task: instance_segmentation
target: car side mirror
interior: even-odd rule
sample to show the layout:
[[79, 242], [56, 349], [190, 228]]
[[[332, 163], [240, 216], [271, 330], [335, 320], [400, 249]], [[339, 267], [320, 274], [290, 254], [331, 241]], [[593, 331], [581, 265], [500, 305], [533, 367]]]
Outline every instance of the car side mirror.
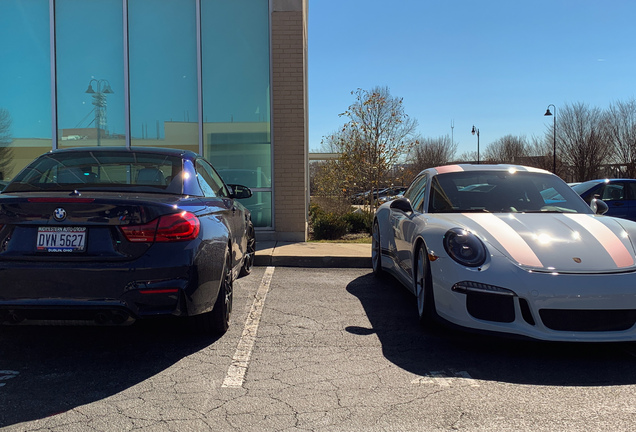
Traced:
[[389, 208], [399, 210], [405, 213], [412, 213], [413, 209], [410, 202], [407, 198], [401, 197], [403, 198], [398, 198], [392, 201]]
[[593, 210], [595, 214], [604, 215], [609, 209], [608, 205], [602, 200], [595, 198], [591, 200], [590, 206], [592, 210]]
[[231, 198], [240, 199], [246, 199], [252, 197], [252, 193], [251, 189], [247, 187], [242, 185], [232, 184], [227, 184], [229, 189]]

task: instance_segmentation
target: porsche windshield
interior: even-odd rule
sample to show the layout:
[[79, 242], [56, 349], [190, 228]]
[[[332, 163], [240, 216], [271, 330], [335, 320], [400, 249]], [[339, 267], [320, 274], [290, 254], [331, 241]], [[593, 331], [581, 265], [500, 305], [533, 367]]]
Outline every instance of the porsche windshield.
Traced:
[[432, 181], [428, 208], [430, 213], [459, 212], [490, 212], [494, 213], [521, 212], [552, 212], [575, 213], [592, 213], [591, 209], [567, 184], [557, 177], [548, 174], [517, 171], [513, 172], [503, 171], [469, 171], [442, 174], [435, 176]]
[[18, 192], [76, 190], [129, 191], [142, 192], [180, 193], [182, 189], [182, 182], [180, 174], [182, 170], [182, 161], [179, 157], [161, 154], [137, 153], [128, 151], [118, 152], [97, 152], [85, 151], [43, 155], [31, 163], [2, 192]]

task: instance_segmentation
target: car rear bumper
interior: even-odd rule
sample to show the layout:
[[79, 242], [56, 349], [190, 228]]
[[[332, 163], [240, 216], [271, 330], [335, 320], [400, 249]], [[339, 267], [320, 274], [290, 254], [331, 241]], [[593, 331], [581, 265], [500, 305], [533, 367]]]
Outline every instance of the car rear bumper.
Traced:
[[[101, 324], [126, 324], [139, 318], [166, 315], [180, 316], [198, 314], [211, 310], [218, 293], [220, 271], [211, 270], [212, 266], [201, 266], [188, 252], [172, 255], [171, 260], [162, 260], [159, 266], [149, 255], [135, 261], [110, 263], [90, 263], [14, 261], [0, 261], [0, 323], [22, 323], [46, 321], [77, 321]], [[214, 257], [206, 256], [211, 262], [215, 262]]]
[[[18, 284], [11, 284], [12, 278], [3, 279], [0, 298], [0, 323], [6, 324], [33, 323], [52, 321], [84, 322], [105, 325], [120, 325], [132, 323], [137, 319], [151, 316], [170, 315], [180, 316], [187, 315], [188, 307], [185, 298], [190, 286], [189, 280], [183, 277], [148, 280], [130, 280], [111, 276], [96, 279], [89, 283], [59, 279], [51, 279], [44, 283], [41, 278], [25, 278]], [[82, 275], [83, 271], [77, 269], [73, 274]], [[29, 286], [20, 293], [16, 290]], [[40, 273], [44, 275], [50, 272], [44, 271]], [[6, 271], [1, 273], [6, 276]]]

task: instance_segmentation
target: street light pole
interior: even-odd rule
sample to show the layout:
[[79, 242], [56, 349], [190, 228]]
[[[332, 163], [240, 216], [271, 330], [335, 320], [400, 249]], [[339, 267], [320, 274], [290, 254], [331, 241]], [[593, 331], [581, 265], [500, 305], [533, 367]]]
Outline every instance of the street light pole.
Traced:
[[480, 144], [479, 145], [480, 137], [480, 132], [478, 128], [477, 128], [473, 125], [471, 133], [473, 134], [471, 135], [477, 135], [477, 164], [480, 164], [480, 152], [479, 148]]
[[[551, 104], [547, 107], [546, 114], [545, 112], [544, 116], [553, 116], [553, 173], [556, 174], [556, 109], [555, 105]], [[553, 108], [554, 114], [550, 111], [550, 107], [552, 107]]]
[[[106, 98], [106, 94], [113, 94], [113, 92], [108, 81], [103, 79], [98, 80], [96, 79], [90, 79], [88, 88], [84, 93], [92, 94], [93, 100], [92, 104], [95, 106], [95, 123], [97, 135], [97, 146], [101, 146], [101, 125], [105, 128], [107, 124], [106, 111], [106, 107], [107, 103]], [[95, 82], [97, 91], [93, 90], [92, 83]]]

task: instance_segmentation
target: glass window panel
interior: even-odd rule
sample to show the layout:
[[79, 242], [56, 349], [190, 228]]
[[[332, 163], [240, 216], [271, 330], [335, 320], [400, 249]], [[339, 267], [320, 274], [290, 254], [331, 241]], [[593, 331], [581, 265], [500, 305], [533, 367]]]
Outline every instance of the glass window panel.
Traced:
[[[223, 0], [201, 0], [202, 26], [203, 107], [204, 131], [204, 153], [227, 183], [241, 184], [256, 189], [271, 189], [271, 167], [269, 29], [269, 2], [262, 0], [227, 1]], [[271, 226], [271, 192], [255, 191], [254, 196], [244, 203], [253, 211], [255, 226]]]
[[197, 60], [196, 23], [196, 5], [194, 0], [129, 0], [129, 41], [131, 140], [134, 146], [148, 145], [161, 147], [182, 148], [199, 152]]
[[0, 58], [2, 62], [0, 66], [0, 180], [5, 181], [12, 178], [25, 166], [37, 156], [50, 150], [52, 146], [51, 133], [52, 129], [51, 116], [51, 97], [49, 0], [1, 0], [0, 5], [0, 50]]
[[253, 192], [253, 196], [251, 198], [238, 200], [238, 201], [251, 211], [252, 220], [255, 227], [272, 227], [272, 205], [271, 192]]
[[199, 183], [206, 197], [225, 197], [228, 195], [222, 182], [214, 170], [206, 161], [198, 160], [196, 164], [196, 167]]
[[123, 17], [121, 0], [56, 0], [57, 97], [59, 147], [102, 146], [125, 145], [124, 75], [123, 58]]

